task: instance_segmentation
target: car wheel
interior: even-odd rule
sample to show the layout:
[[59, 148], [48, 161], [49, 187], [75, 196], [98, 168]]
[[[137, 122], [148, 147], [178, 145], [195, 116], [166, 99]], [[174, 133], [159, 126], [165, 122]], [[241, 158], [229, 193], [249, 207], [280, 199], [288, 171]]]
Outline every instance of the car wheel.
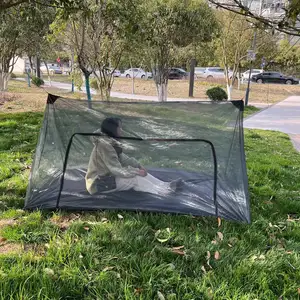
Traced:
[[263, 80], [262, 79], [258, 79], [255, 81], [259, 84], [262, 84], [263, 82]]
[[131, 77], [128, 73], [126, 76], [126, 78], [130, 78]]
[[207, 76], [207, 79], [213, 79], [213, 77], [214, 76], [211, 75]]
[[145, 75], [143, 75], [142, 74], [141, 79], [144, 79], [145, 77]]
[[293, 83], [293, 81], [291, 80], [286, 80], [285, 84], [286, 83], [288, 85], [292, 85]]

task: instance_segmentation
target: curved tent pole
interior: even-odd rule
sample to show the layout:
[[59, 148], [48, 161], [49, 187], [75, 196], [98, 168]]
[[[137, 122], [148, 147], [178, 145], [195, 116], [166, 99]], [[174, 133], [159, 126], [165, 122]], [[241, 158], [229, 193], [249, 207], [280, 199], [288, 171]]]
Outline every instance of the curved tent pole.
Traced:
[[[121, 137], [118, 139], [129, 140], [143, 141], [170, 142], [203, 142], [210, 145], [212, 151], [214, 166], [214, 178], [213, 195], [213, 199], [215, 207], [215, 215], [219, 220], [219, 214], [217, 196], [217, 178], [218, 170], [216, 153], [215, 148], [212, 142], [208, 140], [202, 139], [156, 139], [158, 138], [145, 139], [134, 137]], [[103, 137], [104, 136], [100, 133], [74, 133], [71, 137], [67, 146], [66, 153], [64, 161], [62, 174], [60, 182], [60, 186], [56, 204], [56, 209], [59, 209], [59, 203], [64, 184], [64, 180], [69, 154], [73, 140], [73, 139], [76, 135], [85, 136], [99, 136]]]

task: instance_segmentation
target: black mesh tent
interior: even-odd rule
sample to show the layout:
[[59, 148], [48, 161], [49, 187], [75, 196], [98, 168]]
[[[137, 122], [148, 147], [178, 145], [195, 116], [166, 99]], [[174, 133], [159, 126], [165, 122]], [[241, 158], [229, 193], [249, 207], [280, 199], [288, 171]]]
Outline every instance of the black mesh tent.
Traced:
[[[31, 172], [24, 209], [49, 209], [88, 210], [111, 209], [189, 214], [197, 216], [215, 216], [235, 221], [250, 222], [250, 215], [247, 178], [243, 139], [243, 101], [219, 102], [103, 102], [93, 101], [90, 109], [87, 101], [67, 99], [48, 94], [47, 105]], [[161, 195], [131, 190], [91, 194], [86, 189], [85, 177], [90, 157], [94, 146], [93, 137], [97, 138], [102, 121], [108, 117], [116, 117], [122, 120], [123, 133], [119, 140], [127, 156], [133, 157], [146, 167], [149, 173], [162, 181], [167, 182], [180, 179], [182, 183], [180, 189], [166, 195]]]

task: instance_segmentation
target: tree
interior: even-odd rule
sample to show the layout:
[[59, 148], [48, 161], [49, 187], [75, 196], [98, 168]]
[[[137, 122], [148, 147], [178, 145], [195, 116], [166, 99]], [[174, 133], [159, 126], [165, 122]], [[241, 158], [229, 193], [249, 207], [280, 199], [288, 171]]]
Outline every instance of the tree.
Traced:
[[[247, 50], [252, 49], [259, 57], [263, 52], [264, 58], [270, 53], [270, 49], [277, 48], [275, 40], [268, 32], [254, 28], [252, 24], [248, 22], [245, 18], [231, 12], [222, 10], [216, 12], [220, 23], [221, 33], [215, 42], [216, 48], [216, 54], [219, 60], [219, 63], [224, 67], [226, 83], [227, 87], [228, 99], [232, 99], [232, 91], [236, 78], [240, 79], [239, 73], [241, 65], [247, 65]], [[253, 38], [255, 35], [255, 46], [253, 43]]]
[[67, 0], [41, 0], [37, 1], [33, 0], [1, 0], [0, 7], [0, 11], [3, 11], [10, 8], [15, 7], [19, 7], [23, 5], [21, 4], [40, 4], [47, 7], [62, 8], [66, 10], [70, 10], [79, 9], [81, 8], [81, 0], [71, 0], [73, 1]]
[[55, 36], [60, 36], [60, 40], [68, 45], [69, 49], [74, 49], [78, 65], [85, 77], [86, 87], [88, 98], [90, 100], [89, 78], [92, 73], [95, 75], [101, 94], [103, 100], [109, 100], [111, 89], [113, 82], [113, 71], [117, 68], [123, 54], [130, 43], [136, 28], [134, 19], [135, 15], [135, 5], [133, 0], [86, 0], [82, 2], [85, 9], [70, 15], [67, 20], [63, 18], [57, 20], [56, 25], [52, 27]]
[[189, 45], [211, 40], [217, 26], [214, 16], [208, 5], [200, 0], [189, 0], [185, 1], [175, 0], [152, 0], [144, 3], [141, 7], [141, 24], [139, 32], [140, 39], [140, 43], [143, 47], [145, 55], [149, 59], [153, 72], [153, 77], [157, 87], [158, 97], [159, 101], [166, 101], [167, 97], [167, 90], [169, 69], [175, 62], [178, 49]]
[[269, 68], [276, 69], [282, 72], [287, 72], [290, 74], [299, 74], [300, 70], [300, 46], [295, 43], [292, 43], [286, 39], [280, 41], [278, 49], [277, 54], [267, 61], [267, 67]]
[[275, 5], [269, 7], [272, 13], [268, 14], [263, 14], [261, 9], [255, 9], [254, 7], [255, 1], [235, 0], [228, 1], [218, 0], [207, 0], [215, 6], [235, 13], [249, 19], [256, 20], [256, 24], [260, 27], [266, 29], [270, 29], [288, 34], [294, 36], [300, 36], [300, 0], [291, 0], [283, 2], [283, 1]]

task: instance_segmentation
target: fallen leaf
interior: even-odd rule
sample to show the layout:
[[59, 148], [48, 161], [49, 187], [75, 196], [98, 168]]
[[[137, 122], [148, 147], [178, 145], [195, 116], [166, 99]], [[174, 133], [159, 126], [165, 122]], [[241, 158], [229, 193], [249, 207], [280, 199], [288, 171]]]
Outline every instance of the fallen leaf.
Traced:
[[206, 270], [204, 266], [202, 266], [201, 269], [205, 274], [206, 272]]
[[218, 227], [222, 226], [221, 225], [221, 219], [222, 218], [218, 217]]
[[216, 251], [214, 255], [214, 257], [217, 261], [218, 260], [220, 259], [220, 255], [219, 251]]
[[217, 232], [217, 234], [220, 240], [223, 241], [223, 234], [221, 232]]
[[217, 241], [216, 240], [212, 240], [211, 243], [215, 245], [217, 244]]
[[294, 252], [292, 251], [286, 251], [287, 254], [292, 254]]
[[177, 247], [173, 247], [172, 250], [179, 250], [184, 248], [184, 246], [179, 246]]
[[6, 241], [7, 241], [7, 239], [3, 237], [0, 237], [0, 243], [2, 243]]
[[176, 268], [174, 264], [170, 263], [169, 265], [168, 263], [169, 268], [172, 270], [174, 270]]
[[269, 227], [273, 228], [271, 227], [273, 227], [272, 223], [269, 223]]
[[265, 259], [265, 256], [264, 255], [260, 255], [258, 258], [258, 259], [263, 260]]
[[101, 218], [101, 222], [103, 223], [107, 223], [108, 221], [108, 219], [106, 218]]
[[44, 273], [50, 276], [54, 276], [54, 271], [53, 270], [49, 268], [45, 268], [44, 271]]
[[144, 290], [141, 288], [136, 288], [134, 291], [135, 294], [139, 294]]
[[110, 266], [106, 267], [101, 271], [104, 272], [109, 271], [115, 268], [113, 267], [108, 267]]
[[227, 245], [231, 248], [234, 247], [230, 244]]
[[207, 251], [207, 256], [205, 257], [209, 260], [211, 256], [210, 251]]
[[80, 254], [79, 257], [81, 260], [83, 258], [82, 254]]
[[[162, 231], [163, 230], [157, 230], [155, 233], [155, 237], [158, 241], [162, 243], [166, 242], [170, 239], [171, 235], [171, 233], [170, 228], [166, 228], [166, 229]], [[165, 238], [159, 238], [159, 235], [164, 233], [165, 232], [166, 232], [168, 236]]]
[[125, 218], [121, 215], [119, 214], [117, 215], [119, 220], [121, 220]]
[[206, 262], [210, 269], [213, 269], [211, 265], [210, 264], [210, 260], [208, 258], [207, 262]]
[[165, 300], [165, 298], [163, 294], [159, 291], [157, 293], [159, 300]]
[[183, 255], [185, 255], [185, 252], [180, 250], [175, 249], [171, 249], [172, 252], [176, 254]]
[[91, 229], [88, 227], [84, 227], [83, 226], [84, 230], [89, 231]]
[[121, 277], [120, 273], [116, 273], [117, 278], [120, 279]]

